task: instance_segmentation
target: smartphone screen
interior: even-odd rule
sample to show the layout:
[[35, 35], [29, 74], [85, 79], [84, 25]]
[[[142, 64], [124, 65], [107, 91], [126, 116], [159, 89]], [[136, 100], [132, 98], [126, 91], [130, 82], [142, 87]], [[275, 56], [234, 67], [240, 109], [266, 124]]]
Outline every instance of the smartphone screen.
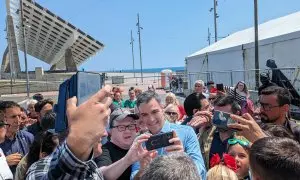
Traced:
[[228, 124], [232, 124], [236, 122], [230, 118], [230, 113], [222, 112], [224, 111], [219, 111], [215, 110], [214, 112], [213, 121], [212, 120], [213, 125], [219, 128], [224, 129], [228, 129]]
[[164, 147], [172, 145], [174, 143], [169, 143], [169, 140], [173, 138], [173, 132], [166, 132], [168, 133], [164, 133], [151, 136], [145, 144], [146, 144], [146, 148], [148, 151], [161, 148]]
[[78, 105], [82, 104], [84, 102], [90, 97], [100, 90], [102, 87], [102, 80], [101, 75], [97, 73], [85, 72], [78, 72], [77, 75], [77, 95]]

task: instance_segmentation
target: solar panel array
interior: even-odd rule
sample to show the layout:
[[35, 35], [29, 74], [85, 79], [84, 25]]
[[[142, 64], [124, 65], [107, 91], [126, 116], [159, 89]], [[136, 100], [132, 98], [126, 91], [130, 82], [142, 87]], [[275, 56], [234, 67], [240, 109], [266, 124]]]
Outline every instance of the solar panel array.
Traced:
[[[28, 54], [45, 62], [51, 65], [55, 64], [58, 69], [65, 69], [64, 53], [67, 48], [71, 48], [74, 60], [77, 66], [81, 64], [99, 51], [104, 48], [103, 44], [81, 30], [45, 8], [33, 1], [27, 0], [23, 0], [22, 3], [23, 15], [24, 19], [23, 20], [25, 31], [25, 38], [27, 53]], [[24, 51], [23, 28], [21, 24], [21, 16], [19, 0], [10, 0], [10, 10], [14, 20], [15, 30], [19, 50]]]

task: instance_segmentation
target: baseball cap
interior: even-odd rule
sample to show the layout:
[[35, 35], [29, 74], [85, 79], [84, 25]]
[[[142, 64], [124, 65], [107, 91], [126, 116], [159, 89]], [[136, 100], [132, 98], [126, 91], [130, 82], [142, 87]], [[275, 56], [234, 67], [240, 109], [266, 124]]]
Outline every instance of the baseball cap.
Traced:
[[110, 118], [109, 127], [111, 128], [113, 126], [113, 122], [118, 121], [120, 121], [124, 119], [129, 116], [130, 117], [131, 117], [135, 120], [139, 119], [138, 115], [130, 112], [128, 109], [122, 108], [118, 108], [116, 109], [111, 113]]

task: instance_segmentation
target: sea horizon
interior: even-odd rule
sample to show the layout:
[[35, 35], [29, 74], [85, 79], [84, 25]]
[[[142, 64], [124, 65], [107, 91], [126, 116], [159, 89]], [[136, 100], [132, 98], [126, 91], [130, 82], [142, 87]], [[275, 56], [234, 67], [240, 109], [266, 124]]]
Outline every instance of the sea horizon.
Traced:
[[[173, 71], [173, 72], [180, 71], [184, 71], [185, 67], [184, 66], [181, 66], [177, 67], [171, 67], [155, 68], [147, 68], [143, 69], [143, 73], [155, 73], [163, 71], [161, 70], [169, 69]], [[128, 73], [135, 73], [133, 72], [138, 73], [142, 71], [139, 69], [120, 69], [118, 70], [112, 70], [98, 71], [101, 72], [114, 72], [119, 73], [117, 72]]]

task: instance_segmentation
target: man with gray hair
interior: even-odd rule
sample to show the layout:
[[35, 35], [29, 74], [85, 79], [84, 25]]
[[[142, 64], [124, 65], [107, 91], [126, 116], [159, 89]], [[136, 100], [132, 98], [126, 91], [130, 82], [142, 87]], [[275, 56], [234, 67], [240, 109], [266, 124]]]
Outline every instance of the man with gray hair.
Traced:
[[160, 179], [167, 180], [197, 180], [201, 179], [197, 170], [196, 166], [190, 157], [183, 153], [171, 153], [164, 156], [161, 156], [157, 158], [155, 158], [145, 170], [141, 177], [141, 180], [156, 180]]
[[[205, 179], [206, 175], [206, 171], [203, 159], [201, 154], [200, 149], [199, 143], [196, 135], [193, 129], [189, 126], [180, 125], [168, 122], [165, 118], [160, 98], [157, 93], [150, 91], [146, 91], [139, 95], [137, 101], [137, 107], [139, 111], [140, 119], [139, 119], [147, 128], [152, 135], [154, 135], [162, 133], [173, 132], [173, 138], [168, 141], [173, 144], [163, 148], [156, 149], [156, 153], [159, 155], [165, 155], [171, 152], [185, 152], [193, 161], [196, 164], [197, 170], [202, 179]], [[143, 173], [146, 168], [153, 158], [153, 156], [151, 157], [144, 158], [139, 162], [133, 164], [132, 168], [131, 179], [139, 179]], [[142, 148], [144, 152], [148, 151], [144, 148]]]

